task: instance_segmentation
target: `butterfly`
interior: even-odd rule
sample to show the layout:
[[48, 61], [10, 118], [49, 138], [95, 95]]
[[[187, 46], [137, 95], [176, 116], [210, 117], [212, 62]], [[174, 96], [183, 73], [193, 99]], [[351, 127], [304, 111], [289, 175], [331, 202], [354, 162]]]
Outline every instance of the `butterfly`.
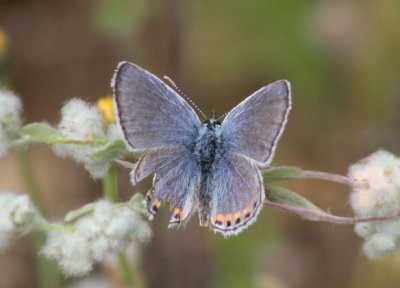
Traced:
[[262, 207], [265, 196], [263, 181], [260, 169], [269, 165], [286, 124], [291, 107], [291, 96], [290, 83], [283, 79], [261, 88], [248, 97], [229, 112], [221, 123], [213, 116], [202, 124], [194, 110], [179, 94], [157, 77], [139, 66], [126, 62], [118, 64], [112, 83], [115, 97], [116, 114], [127, 143], [133, 150], [144, 152], [131, 173], [131, 180], [134, 185], [150, 175], [154, 175], [152, 188], [146, 194], [145, 202], [150, 218], [155, 215], [163, 203], [168, 202], [172, 212], [168, 227], [176, 227], [186, 222], [194, 212], [198, 212], [201, 226], [208, 226], [215, 232], [220, 233], [226, 237], [238, 234], [254, 222]]

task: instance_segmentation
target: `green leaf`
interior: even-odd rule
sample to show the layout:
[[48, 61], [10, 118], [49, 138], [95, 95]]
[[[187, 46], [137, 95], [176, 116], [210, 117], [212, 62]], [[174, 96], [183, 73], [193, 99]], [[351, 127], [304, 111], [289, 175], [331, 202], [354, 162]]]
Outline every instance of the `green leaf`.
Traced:
[[136, 163], [131, 163], [133, 162], [126, 161], [119, 159], [115, 159], [114, 162], [118, 164], [120, 166], [124, 168], [126, 168], [132, 170], [136, 167]]
[[25, 126], [21, 129], [20, 134], [22, 137], [26, 138], [30, 141], [47, 144], [95, 144], [101, 140], [79, 140], [69, 139], [64, 136], [56, 129], [52, 127], [46, 123], [32, 123]]
[[52, 127], [46, 123], [32, 123], [27, 125], [22, 128], [20, 134], [25, 137], [28, 137], [31, 141], [48, 144], [55, 144], [64, 143], [68, 140], [56, 129]]
[[110, 142], [97, 149], [93, 155], [92, 154], [93, 158], [104, 161], [110, 161], [115, 159], [118, 158], [128, 152], [125, 144], [124, 141], [120, 140], [115, 140], [117, 141]]
[[[266, 196], [269, 201], [277, 203], [295, 208], [300, 208], [320, 213], [321, 214], [326, 214], [326, 212], [321, 209], [311, 202], [302, 196], [288, 189], [281, 187], [272, 186], [268, 186], [266, 189]], [[306, 219], [311, 220], [319, 220], [312, 217], [305, 217]]]
[[264, 179], [264, 183], [267, 184], [280, 181], [300, 179], [302, 174], [302, 169], [298, 168], [299, 167], [287, 166], [280, 166], [278, 167], [272, 167], [268, 169], [262, 171], [262, 174]]
[[142, 194], [138, 193], [135, 193], [128, 202], [128, 207], [129, 207], [133, 210], [134, 210], [144, 215], [148, 214], [147, 213], [147, 210], [144, 204], [144, 197]]

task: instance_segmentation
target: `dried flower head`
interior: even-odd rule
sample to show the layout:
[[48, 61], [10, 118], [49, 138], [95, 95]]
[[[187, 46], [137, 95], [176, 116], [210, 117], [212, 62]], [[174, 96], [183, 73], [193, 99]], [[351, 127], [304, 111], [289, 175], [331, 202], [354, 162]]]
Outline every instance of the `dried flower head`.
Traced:
[[351, 205], [356, 213], [361, 216], [379, 216], [390, 215], [400, 211], [400, 159], [388, 152], [384, 151], [378, 151], [350, 167], [348, 176], [354, 181], [354, 185], [350, 200]]
[[0, 192], [0, 250], [5, 249], [8, 245], [11, 238], [17, 233], [26, 233], [30, 231], [33, 227], [33, 220], [36, 215], [38, 215], [36, 210], [33, 206], [28, 196], [26, 195], [19, 195], [9, 192]]
[[[348, 175], [353, 181], [353, 190], [350, 196], [350, 203], [355, 213], [360, 216], [388, 216], [400, 213], [400, 159], [388, 152], [380, 150], [367, 157], [350, 167]], [[378, 259], [400, 248], [400, 220], [394, 220], [390, 221], [373, 223], [359, 223], [355, 225], [355, 232], [366, 240], [363, 247], [366, 255], [372, 259]]]
[[[71, 227], [71, 229], [50, 232], [46, 244], [42, 250], [42, 254], [48, 258], [56, 261], [66, 276], [82, 276], [92, 271], [94, 263], [103, 261], [108, 254], [124, 251], [130, 243], [147, 241], [151, 235], [151, 230], [147, 223], [133, 210], [124, 205], [113, 204], [105, 200], [101, 200], [91, 204], [92, 212], [82, 215]], [[86, 210], [86, 206], [80, 209]]]
[[7, 153], [11, 145], [11, 141], [16, 135], [21, 126], [21, 115], [22, 105], [20, 99], [11, 92], [0, 88], [0, 157]]
[[79, 99], [70, 99], [61, 110], [61, 120], [58, 126], [60, 133], [64, 136], [72, 140], [87, 142], [87, 144], [58, 144], [53, 146], [53, 149], [56, 154], [61, 157], [70, 157], [76, 161], [76, 162], [84, 164], [85, 168], [90, 172], [93, 177], [97, 178], [101, 178], [105, 176], [109, 169], [109, 163], [104, 163], [100, 161], [95, 161], [92, 156], [97, 146], [93, 144], [96, 140], [105, 139], [106, 136], [104, 130], [102, 116], [94, 105], [90, 105]]

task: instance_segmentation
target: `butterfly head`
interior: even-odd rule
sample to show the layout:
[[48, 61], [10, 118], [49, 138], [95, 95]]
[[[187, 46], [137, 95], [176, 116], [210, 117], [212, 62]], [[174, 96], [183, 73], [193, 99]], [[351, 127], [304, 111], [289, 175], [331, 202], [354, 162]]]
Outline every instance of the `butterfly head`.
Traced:
[[208, 129], [213, 130], [217, 126], [221, 126], [221, 124], [216, 115], [215, 111], [213, 110], [210, 118], [204, 122], [204, 125], [207, 126]]

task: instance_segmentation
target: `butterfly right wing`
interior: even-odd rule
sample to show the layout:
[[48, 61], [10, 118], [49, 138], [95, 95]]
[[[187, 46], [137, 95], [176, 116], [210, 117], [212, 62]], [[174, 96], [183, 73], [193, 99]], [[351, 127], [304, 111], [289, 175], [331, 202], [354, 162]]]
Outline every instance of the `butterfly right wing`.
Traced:
[[176, 147], [189, 145], [193, 143], [201, 124], [199, 119], [190, 105], [167, 85], [154, 75], [147, 71], [133, 64], [127, 62], [123, 62], [119, 64], [114, 76], [112, 85], [114, 89], [118, 119], [128, 143], [132, 148], [136, 150], [157, 149], [169, 147]]
[[271, 161], [278, 141], [284, 130], [291, 107], [291, 102], [290, 83], [285, 80], [281, 80], [264, 87], [255, 92], [230, 111], [225, 118], [222, 124], [222, 135], [229, 151], [239, 154], [255, 162], [260, 166], [268, 165]]
[[237, 154], [228, 152], [223, 157], [219, 158], [213, 163], [212, 174], [212, 198], [210, 208], [210, 226], [214, 231], [222, 234], [226, 237], [232, 235], [236, 235], [246, 228], [255, 221], [262, 207], [265, 196], [263, 181], [259, 170], [253, 162]]

